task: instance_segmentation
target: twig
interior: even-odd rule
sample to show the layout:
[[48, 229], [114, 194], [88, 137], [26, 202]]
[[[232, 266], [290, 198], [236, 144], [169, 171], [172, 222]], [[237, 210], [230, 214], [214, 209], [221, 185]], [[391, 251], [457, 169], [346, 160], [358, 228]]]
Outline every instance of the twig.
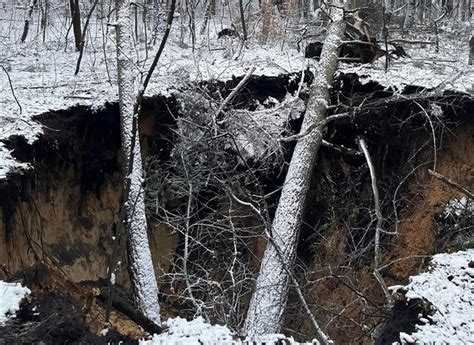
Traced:
[[280, 138], [280, 141], [285, 142], [289, 142], [299, 140], [308, 135], [315, 129], [319, 131], [324, 127], [330, 122], [339, 119], [348, 117], [352, 114], [348, 113], [340, 113], [342, 114], [337, 114], [329, 116], [322, 121], [318, 123], [314, 123], [307, 128], [303, 133], [299, 133], [288, 137], [282, 138]]
[[340, 45], [348, 45], [352, 44], [363, 45], [375, 46], [376, 45], [372, 42], [370, 42], [359, 40], [351, 40], [349, 41], [342, 41]]
[[77, 99], [90, 100], [94, 98], [91, 96], [78, 96], [72, 95], [68, 95], [63, 97], [67, 99], [69, 98], [72, 99]]
[[339, 146], [329, 142], [325, 140], [322, 140], [322, 145], [329, 148], [333, 149], [334, 151], [350, 155], [354, 156], [359, 155], [360, 155], [360, 152], [357, 151], [343, 146]]
[[215, 124], [221, 124], [222, 122], [223, 121], [219, 122], [217, 120], [224, 108], [236, 95], [243, 87], [247, 82], [256, 69], [254, 65], [247, 73], [244, 77], [232, 91], [225, 99], [221, 104], [217, 111], [215, 115], [215, 121], [214, 119]]
[[19, 107], [19, 114], [22, 114], [22, 108], [15, 94], [11, 79], [9, 74], [6, 68], [2, 65], [0, 65], [1, 68], [3, 69], [7, 76], [12, 93], [13, 96], [16, 102]]
[[436, 44], [436, 42], [430, 41], [413, 40], [401, 39], [394, 39], [387, 42], [390, 44], [400, 43], [411, 44]]
[[359, 141], [359, 145], [364, 154], [369, 169], [372, 182], [372, 187], [374, 199], [374, 203], [376, 218], [377, 218], [374, 245], [374, 275], [381, 286], [384, 293], [388, 302], [390, 303], [392, 302], [392, 298], [385, 282], [379, 271], [380, 253], [380, 234], [382, 231], [382, 227], [383, 219], [380, 206], [379, 195], [375, 171], [369, 152], [364, 139], [360, 138]]
[[474, 193], [473, 193], [466, 188], [457, 183], [451, 179], [434, 171], [430, 169], [428, 169], [429, 174], [439, 179], [451, 187], [464, 194], [470, 199], [474, 199]]
[[433, 168], [434, 172], [436, 170], [437, 158], [437, 148], [436, 135], [434, 127], [430, 117], [426, 110], [422, 107], [420, 103], [415, 100], [412, 101], [422, 110], [422, 111], [428, 120], [428, 121], [430, 125], [432, 134], [433, 142]]

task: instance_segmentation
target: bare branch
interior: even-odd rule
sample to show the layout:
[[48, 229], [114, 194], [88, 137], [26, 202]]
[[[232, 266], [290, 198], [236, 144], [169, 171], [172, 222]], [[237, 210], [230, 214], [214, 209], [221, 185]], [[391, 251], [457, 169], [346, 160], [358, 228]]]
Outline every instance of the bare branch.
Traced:
[[434, 171], [430, 169], [428, 169], [429, 174], [439, 179], [451, 187], [464, 194], [470, 199], [474, 199], [474, 193], [473, 193], [466, 188], [457, 183], [451, 179]]
[[9, 83], [12, 94], [16, 102], [19, 107], [19, 114], [23, 113], [22, 112], [22, 108], [15, 94], [11, 79], [9, 74], [6, 68], [2, 65], [0, 65], [1, 68], [3, 69], [7, 76]]
[[247, 82], [256, 69], [255, 65], [247, 73], [244, 77], [232, 91], [221, 104], [216, 113], [214, 122], [217, 124], [222, 124], [223, 122], [222, 121], [218, 122], [217, 119], [223, 110], [227, 105], [236, 95], [244, 86]]
[[365, 156], [369, 169], [372, 182], [372, 187], [374, 199], [375, 214], [377, 219], [375, 236], [374, 253], [374, 275], [381, 286], [384, 293], [388, 302], [391, 303], [392, 301], [392, 297], [384, 280], [379, 271], [380, 253], [380, 234], [382, 230], [383, 217], [381, 212], [377, 182], [375, 171], [368, 149], [364, 140], [361, 137], [359, 140], [359, 145]]

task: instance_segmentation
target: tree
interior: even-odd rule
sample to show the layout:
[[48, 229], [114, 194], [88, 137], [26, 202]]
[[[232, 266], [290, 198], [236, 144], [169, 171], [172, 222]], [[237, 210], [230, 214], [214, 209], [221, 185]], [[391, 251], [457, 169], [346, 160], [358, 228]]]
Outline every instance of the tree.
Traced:
[[34, 8], [37, 4], [37, 0], [30, 0], [30, 2], [28, 8], [27, 19], [26, 17], [23, 31], [20, 41], [23, 43], [26, 39], [28, 34], [29, 29], [29, 25], [32, 18], [32, 15]]
[[469, 43], [470, 47], [469, 61], [469, 65], [473, 65], [474, 63], [474, 36], [472, 36]]
[[116, 28], [117, 64], [122, 150], [124, 161], [123, 171], [125, 175], [123, 209], [127, 238], [127, 244], [130, 276], [136, 304], [141, 313], [159, 325], [160, 321], [160, 310], [158, 302], [158, 288], [153, 266], [150, 249], [148, 243], [147, 224], [144, 200], [142, 159], [138, 135], [137, 121], [138, 111], [136, 104], [139, 91], [136, 85], [136, 75], [131, 57], [134, 56], [133, 49], [133, 33], [131, 17], [131, 7], [130, 0], [116, 0], [117, 19]]
[[80, 9], [79, 4], [79, 0], [70, 0], [71, 20], [72, 20], [71, 25], [73, 26], [73, 30], [75, 39], [75, 46], [77, 51], [80, 51], [81, 47], [82, 37]]
[[416, 0], [408, 0], [407, 7], [407, 9], [404, 23], [403, 28], [405, 30], [410, 29], [413, 25], [415, 20]]
[[312, 171], [322, 140], [322, 127], [326, 120], [326, 106], [329, 101], [329, 90], [337, 65], [337, 52], [345, 30], [345, 23], [343, 19], [339, 19], [330, 24], [321, 55], [320, 66], [321, 73], [311, 86], [310, 97], [301, 130], [301, 134], [294, 150], [272, 226], [271, 239], [268, 243], [262, 261], [254, 293], [252, 297], [244, 327], [244, 333], [250, 336], [279, 333], [288, 295], [290, 272], [295, 261], [296, 249], [306, 196], [309, 186]]

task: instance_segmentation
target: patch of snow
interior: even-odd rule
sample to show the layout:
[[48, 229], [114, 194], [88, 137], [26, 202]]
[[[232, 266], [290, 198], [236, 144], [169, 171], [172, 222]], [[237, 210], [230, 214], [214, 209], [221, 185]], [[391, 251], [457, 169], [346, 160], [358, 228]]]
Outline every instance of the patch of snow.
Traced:
[[[0, 12], [0, 32], [5, 33], [1, 43], [0, 64], [5, 67], [11, 80], [11, 86], [6, 72], [0, 69], [0, 140], [16, 135], [24, 136], [31, 144], [42, 132], [42, 126], [33, 120], [33, 116], [78, 105], [88, 106], [93, 110], [99, 109], [107, 102], [113, 102], [118, 99], [117, 84], [115, 34], [113, 27], [93, 16], [90, 21], [88, 37], [79, 75], [73, 75], [78, 55], [70, 39], [66, 48], [64, 41], [68, 27], [67, 22], [54, 17], [50, 17], [45, 43], [32, 32], [25, 43], [21, 44], [17, 40], [21, 35], [22, 25], [11, 25], [12, 20], [19, 23], [24, 21], [24, 9], [19, 8]], [[221, 27], [209, 26], [209, 32], [203, 37], [197, 37], [196, 42], [203, 42], [194, 48], [183, 43], [179, 26], [183, 24], [176, 21], [173, 25], [169, 39], [144, 96], [161, 95], [167, 96], [188, 82], [207, 80], [229, 80], [236, 76], [245, 75], [250, 68], [257, 67], [253, 75], [277, 76], [281, 74], [300, 71], [304, 61], [303, 53], [298, 51], [294, 45], [286, 44], [283, 50], [281, 43], [265, 44], [249, 39], [242, 48], [238, 40], [217, 39], [217, 32], [230, 23], [221, 23]], [[413, 49], [416, 59], [409, 58], [392, 61], [388, 73], [384, 73], [384, 58], [379, 59], [374, 65], [343, 64], [339, 70], [346, 72], [354, 72], [361, 76], [361, 82], [375, 81], [386, 87], [402, 88], [407, 85], [416, 85], [430, 88], [443, 85], [442, 89], [466, 92], [473, 89], [474, 75], [474, 66], [467, 66], [468, 42], [459, 42], [456, 47], [444, 46], [446, 40], [440, 39], [439, 52], [435, 52], [431, 45], [423, 49]], [[133, 61], [141, 61], [135, 64], [137, 75], [147, 72], [158, 46], [138, 44], [133, 54]], [[25, 169], [29, 166], [17, 162], [0, 141], [0, 180], [13, 168]], [[35, 27], [37, 19], [34, 15], [30, 27]], [[198, 28], [202, 25], [202, 18], [196, 18]], [[229, 44], [233, 53], [228, 55]], [[21, 105], [21, 111], [14, 97]]]
[[264, 161], [269, 157], [275, 154], [281, 154], [281, 145], [278, 140], [287, 127], [290, 119], [298, 118], [304, 110], [305, 106], [303, 101], [297, 96], [291, 95], [289, 92], [281, 102], [274, 98], [270, 97], [263, 102], [267, 107], [259, 104], [255, 111], [239, 110], [231, 111], [227, 116], [226, 123], [228, 131], [234, 135], [238, 147], [242, 155], [246, 159], [250, 159]]
[[316, 339], [306, 342], [299, 342], [295, 341], [293, 337], [287, 337], [282, 334], [268, 334], [270, 335], [258, 336], [251, 338], [246, 338], [242, 344], [257, 344], [261, 345], [268, 344], [277, 344], [300, 345], [305, 345], [316, 344], [314, 345], [320, 344]]
[[364, 84], [374, 81], [385, 87], [400, 91], [409, 85], [432, 89], [439, 88], [439, 92], [446, 91], [454, 91], [474, 94], [474, 65], [468, 65], [468, 42], [458, 41], [447, 40], [441, 43], [438, 52], [432, 44], [425, 48], [420, 48], [420, 44], [410, 47], [404, 46], [411, 57], [402, 58], [398, 60], [391, 60], [387, 72], [385, 72], [385, 57], [381, 57], [373, 64], [342, 64], [340, 67], [340, 72], [347, 73], [356, 73], [359, 77], [360, 82]]
[[141, 341], [139, 345], [169, 345], [175, 345], [224, 344], [235, 344], [233, 338], [232, 332], [227, 327], [219, 325], [211, 325], [205, 322], [202, 317], [197, 317], [196, 319], [189, 321], [179, 317], [167, 320], [166, 324], [169, 328], [164, 334], [154, 335], [153, 340]]
[[[6, 72], [0, 69], [0, 140], [5, 139], [13, 135], [23, 135], [30, 144], [42, 133], [42, 126], [33, 120], [33, 116], [78, 105], [87, 106], [94, 110], [100, 109], [107, 102], [118, 101], [116, 61], [115, 32], [111, 28], [106, 32], [106, 22], [91, 18], [88, 37], [79, 75], [73, 75], [78, 55], [69, 42], [67, 49], [58, 37], [64, 37], [68, 27], [52, 18], [48, 25], [47, 41], [43, 44], [37, 36], [23, 44], [18, 43], [22, 26], [9, 27], [8, 13], [0, 13], [0, 30], [8, 31], [10, 39], [3, 40], [0, 52], [0, 64], [6, 66], [11, 82], [11, 86]], [[144, 96], [162, 95], [167, 96], [181, 86], [189, 82], [218, 79], [226, 81], [241, 75], [245, 75], [250, 68], [257, 66], [254, 75], [276, 76], [281, 74], [299, 71], [304, 59], [301, 53], [294, 49], [281, 49], [275, 46], [264, 46], [248, 42], [248, 49], [244, 47], [238, 56], [228, 56], [222, 52], [223, 40], [211, 40], [210, 46], [204, 45], [194, 50], [180, 42], [180, 25], [177, 21], [172, 28], [170, 37]], [[158, 43], [146, 53], [143, 45], [138, 46], [133, 54], [133, 62], [139, 57], [140, 62], [135, 65], [136, 76], [144, 73], [149, 67], [158, 48]], [[29, 168], [15, 160], [0, 141], [0, 180], [13, 168]], [[233, 44], [236, 51], [239, 44], [236, 40]], [[211, 32], [209, 37], [217, 37], [216, 32]], [[23, 13], [15, 15], [22, 19]], [[16, 101], [15, 96], [21, 107], [21, 111]]]
[[432, 259], [432, 270], [410, 278], [409, 284], [399, 290], [405, 291], [406, 299], [420, 299], [429, 303], [436, 310], [423, 325], [416, 325], [417, 329], [413, 334], [400, 333], [400, 343], [419, 343], [444, 344], [451, 343], [463, 344], [474, 343], [474, 249], [449, 254], [437, 254]]
[[447, 218], [451, 216], [459, 216], [465, 212], [468, 212], [474, 214], [474, 202], [468, 200], [465, 196], [459, 199], [453, 199], [448, 202], [443, 213], [446, 219]]
[[26, 287], [22, 287], [20, 283], [9, 283], [0, 281], [0, 325], [6, 322], [9, 317], [14, 317], [17, 310], [19, 310], [19, 305], [22, 299], [32, 292]]
[[148, 340], [140, 340], [139, 345], [208, 345], [212, 344], [227, 345], [260, 344], [275, 344], [279, 341], [286, 344], [293, 345], [320, 344], [315, 340], [302, 343], [297, 342], [291, 337], [287, 337], [281, 334], [272, 334], [251, 338], [247, 338], [244, 340], [238, 339], [226, 326], [218, 325], [213, 325], [206, 323], [202, 317], [198, 317], [190, 321], [179, 317], [167, 319], [166, 326], [169, 328], [163, 333], [158, 335], [154, 335], [152, 339]]

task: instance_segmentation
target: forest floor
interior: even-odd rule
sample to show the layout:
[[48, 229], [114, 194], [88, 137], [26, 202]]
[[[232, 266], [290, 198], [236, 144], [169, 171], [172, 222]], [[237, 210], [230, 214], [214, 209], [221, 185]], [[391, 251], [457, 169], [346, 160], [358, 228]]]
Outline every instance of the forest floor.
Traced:
[[[84, 55], [78, 75], [74, 74], [79, 53], [75, 50], [72, 37], [65, 41], [67, 28], [62, 21], [50, 21], [44, 42], [41, 31], [32, 32], [24, 44], [19, 42], [23, 22], [17, 18], [13, 27], [7, 12], [0, 12], [0, 32], [1, 36], [0, 63], [3, 69], [0, 73], [0, 179], [4, 178], [10, 170], [27, 166], [14, 160], [1, 141], [12, 135], [22, 135], [31, 143], [42, 131], [42, 126], [31, 118], [49, 111], [63, 110], [76, 105], [89, 106], [93, 109], [101, 109], [106, 103], [117, 102], [115, 34], [103, 21], [91, 20]], [[186, 88], [187, 83], [214, 80], [228, 80], [245, 75], [252, 66], [256, 68], [254, 75], [273, 76], [301, 71], [312, 64], [317, 75], [318, 62], [306, 59], [295, 43], [297, 38], [281, 30], [277, 30], [264, 41], [257, 29], [250, 34], [250, 39], [243, 44], [240, 39], [227, 37], [217, 39], [217, 32], [224, 28], [226, 21], [210, 23], [207, 34], [197, 38], [195, 49], [188, 43], [184, 43], [179, 28], [180, 23], [176, 22], [162, 56], [146, 93], [147, 96], [168, 94]], [[386, 73], [384, 57], [372, 64], [341, 64], [339, 72], [356, 73], [362, 82], [374, 81], [387, 88], [402, 90], [407, 86], [473, 93], [474, 66], [468, 66], [468, 43], [446, 34], [441, 36], [438, 49], [434, 44], [406, 44], [405, 48], [410, 57], [392, 60]], [[137, 44], [136, 73], [143, 75], [148, 69], [159, 45], [159, 36], [155, 45]], [[424, 41], [434, 41], [432, 35], [423, 34], [403, 37]], [[401, 36], [395, 32], [393, 39]]]
[[[80, 105], [102, 110], [105, 104], [117, 101], [115, 46], [113, 30], [100, 21], [92, 20], [80, 73], [74, 76], [77, 56], [71, 36], [66, 44], [65, 38], [67, 28], [64, 22], [51, 22], [44, 43], [41, 31], [32, 32], [24, 44], [19, 43], [22, 21], [18, 19], [13, 27], [6, 13], [2, 12], [0, 53], [0, 130], [0, 180], [5, 179], [8, 173], [31, 167], [14, 159], [3, 141], [14, 135], [23, 136], [32, 144], [43, 132], [43, 126], [32, 118], [39, 115]], [[311, 64], [318, 74], [318, 62], [304, 58], [302, 51], [298, 51], [294, 38], [279, 30], [265, 44], [257, 30], [252, 31], [250, 39], [244, 46], [238, 38], [217, 38], [217, 32], [226, 27], [221, 23], [213, 23], [206, 37], [198, 37], [196, 48], [192, 48], [187, 37], [183, 42], [177, 22], [147, 92], [146, 96], [165, 95], [185, 91], [188, 84], [212, 80], [224, 81], [245, 75], [251, 68], [256, 67], [255, 76], [274, 76], [302, 71]], [[474, 66], [468, 66], [468, 42], [446, 33], [441, 35], [438, 49], [434, 44], [412, 44], [404, 46], [410, 57], [391, 61], [386, 72], [384, 57], [372, 64], [340, 64], [339, 72], [357, 74], [362, 83], [376, 82], [385, 88], [401, 92], [408, 87], [440, 92], [458, 92], [474, 96]], [[24, 312], [0, 331], [8, 344], [20, 340], [33, 341], [49, 339], [54, 343], [80, 339], [92, 342], [104, 340], [96, 336], [102, 323], [97, 322], [94, 332], [90, 332], [92, 322], [84, 311], [90, 293], [74, 292], [75, 301], [50, 293], [42, 287], [29, 286], [37, 298], [24, 305]], [[433, 322], [442, 322], [444, 316], [449, 332], [461, 326], [463, 340], [473, 336], [467, 330], [473, 323], [471, 307], [463, 318], [454, 310], [456, 325], [445, 314], [453, 304], [450, 299], [439, 299], [439, 289], [453, 291], [460, 299], [472, 300], [472, 249], [453, 257], [439, 256], [434, 260], [442, 268], [420, 278], [414, 278], [405, 290], [407, 297], [425, 300], [440, 307], [438, 314], [434, 314]], [[160, 36], [156, 44], [146, 47], [142, 42], [137, 45], [136, 68], [138, 74], [146, 73], [159, 44]], [[117, 316], [122, 328], [130, 332], [126, 337], [110, 332], [111, 341], [123, 340], [133, 342], [144, 335], [121, 316]], [[433, 201], [432, 209], [440, 209], [440, 202], [447, 203], [452, 195], [446, 192]], [[424, 340], [423, 329], [416, 335], [406, 336], [406, 341]], [[431, 35], [413, 35], [404, 39], [431, 40]], [[169, 324], [177, 332], [184, 325], [177, 319]], [[425, 210], [419, 210], [430, 223], [425, 227], [431, 231], [431, 215]], [[94, 317], [101, 322], [103, 306], [91, 310], [97, 312]], [[216, 334], [225, 338], [230, 336], [229, 331], [220, 329]], [[173, 339], [156, 336], [156, 344]], [[441, 283], [440, 277], [446, 277], [455, 285]], [[198, 323], [192, 325], [191, 330], [208, 327]], [[76, 290], [77, 286], [61, 286], [57, 289]], [[34, 319], [36, 308], [43, 315], [40, 320]], [[429, 285], [431, 290], [422, 291], [420, 285]], [[18, 338], [27, 332], [31, 338]]]

